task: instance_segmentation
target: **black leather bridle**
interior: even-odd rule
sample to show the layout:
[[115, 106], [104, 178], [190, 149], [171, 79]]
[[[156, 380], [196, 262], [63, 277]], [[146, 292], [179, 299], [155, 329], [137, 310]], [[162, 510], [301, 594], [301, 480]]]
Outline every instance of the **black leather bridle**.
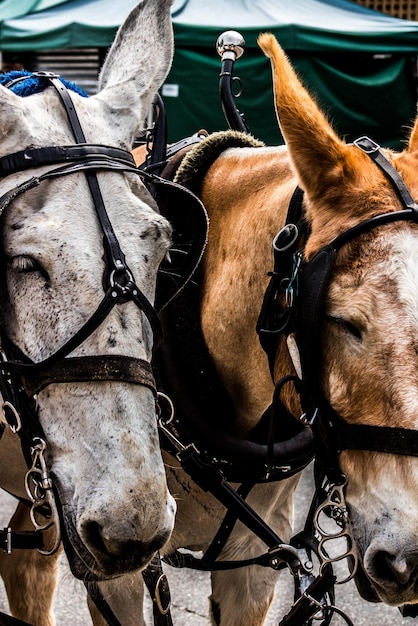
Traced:
[[[304, 413], [304, 420], [312, 429], [315, 441], [316, 455], [324, 469], [326, 475], [337, 483], [342, 481], [338, 459], [340, 451], [349, 449], [375, 451], [408, 456], [418, 456], [418, 431], [399, 427], [387, 427], [347, 423], [336, 413], [322, 394], [319, 377], [321, 353], [321, 326], [324, 314], [324, 303], [331, 275], [338, 252], [344, 245], [364, 233], [386, 224], [398, 221], [409, 221], [418, 222], [418, 207], [399, 173], [380, 150], [380, 146], [367, 137], [361, 137], [353, 143], [372, 159], [381, 170], [396, 192], [403, 207], [401, 210], [377, 215], [348, 229], [324, 247], [308, 262], [303, 255], [304, 242], [309, 235], [308, 227], [304, 220], [302, 204], [304, 194], [299, 188], [295, 191], [289, 209], [286, 226], [277, 235], [273, 244], [275, 260], [275, 265], [265, 297], [258, 325], [259, 338], [273, 365], [280, 337], [294, 334], [299, 351], [303, 378], [296, 383]], [[287, 306], [281, 303], [287, 298]]]
[[121, 380], [149, 387], [156, 397], [157, 393], [151, 365], [146, 360], [125, 356], [103, 355], [98, 356], [68, 357], [70, 353], [95, 331], [116, 305], [131, 301], [144, 313], [152, 329], [154, 350], [162, 339], [162, 331], [158, 315], [153, 306], [135, 282], [108, 216], [96, 174], [100, 170], [135, 174], [146, 180], [151, 177], [137, 169], [131, 153], [114, 147], [87, 144], [70, 94], [57, 75], [46, 73], [35, 74], [54, 87], [65, 109], [77, 145], [31, 148], [0, 158], [0, 176], [4, 177], [31, 168], [48, 165], [57, 166], [12, 188], [0, 198], [0, 219], [8, 206], [18, 197], [27, 191], [36, 187], [46, 180], [81, 172], [85, 174], [103, 236], [105, 267], [103, 279], [105, 295], [95, 311], [82, 327], [53, 354], [39, 362], [32, 362], [6, 335], [0, 328], [2, 352], [0, 386], [4, 401], [3, 412], [12, 429], [18, 431], [23, 441], [30, 444], [34, 437], [42, 436], [41, 428], [36, 415], [34, 396], [48, 384], [98, 380]]

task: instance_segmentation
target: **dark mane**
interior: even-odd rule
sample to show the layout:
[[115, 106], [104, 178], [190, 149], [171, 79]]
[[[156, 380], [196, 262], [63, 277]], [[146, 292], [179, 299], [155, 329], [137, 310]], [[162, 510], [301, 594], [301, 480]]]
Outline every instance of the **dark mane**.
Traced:
[[232, 147], [264, 147], [263, 143], [251, 136], [237, 131], [229, 130], [214, 133], [210, 135], [195, 146], [186, 156], [183, 160], [178, 170], [175, 178], [175, 182], [184, 185], [197, 195], [200, 195], [201, 186], [209, 168], [220, 155], [225, 150]]

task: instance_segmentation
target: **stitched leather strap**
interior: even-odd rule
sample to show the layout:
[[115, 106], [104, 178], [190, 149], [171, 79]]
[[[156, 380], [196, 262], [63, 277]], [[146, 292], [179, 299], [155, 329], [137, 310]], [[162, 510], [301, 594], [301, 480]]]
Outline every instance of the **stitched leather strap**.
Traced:
[[26, 393], [30, 396], [36, 395], [48, 385], [63, 382], [102, 382], [112, 381], [137, 384], [146, 386], [152, 390], [155, 396], [157, 395], [156, 385], [151, 366], [146, 360], [120, 355], [91, 355], [82, 357], [69, 357], [56, 362], [50, 367], [44, 367], [30, 371], [30, 375], [25, 377], [21, 363], [13, 363], [9, 364], [10, 369], [23, 373], [22, 379]]
[[9, 554], [16, 549], [34, 549], [32, 548], [40, 549], [44, 547], [43, 536], [41, 532], [31, 531], [15, 531], [10, 528], [5, 528], [0, 531], [0, 549]]
[[121, 149], [97, 144], [78, 144], [80, 145], [60, 146], [35, 147], [4, 156], [0, 158], [0, 176], [5, 177], [11, 174], [44, 165], [50, 165], [59, 164], [67, 162], [93, 160], [98, 154], [106, 161], [120, 160], [120, 162], [125, 164], [129, 162], [134, 166], [134, 160], [130, 153]]

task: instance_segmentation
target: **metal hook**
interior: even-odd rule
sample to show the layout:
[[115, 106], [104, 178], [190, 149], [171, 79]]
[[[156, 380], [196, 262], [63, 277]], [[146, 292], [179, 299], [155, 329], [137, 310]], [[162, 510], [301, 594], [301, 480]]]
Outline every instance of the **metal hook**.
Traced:
[[[55, 539], [51, 548], [38, 548], [39, 552], [44, 555], [53, 555], [58, 549], [61, 542], [60, 524], [58, 511], [53, 491], [53, 483], [44, 457], [44, 453], [46, 449], [46, 442], [42, 439], [38, 437], [33, 439], [33, 445], [30, 450], [32, 458], [32, 466], [25, 475], [25, 486], [27, 494], [32, 504], [30, 511], [30, 518], [34, 526], [36, 531], [43, 531], [55, 525]], [[47, 522], [39, 523], [39, 515], [47, 518]], [[45, 516], [45, 511], [40, 511], [45, 508], [50, 513]]]

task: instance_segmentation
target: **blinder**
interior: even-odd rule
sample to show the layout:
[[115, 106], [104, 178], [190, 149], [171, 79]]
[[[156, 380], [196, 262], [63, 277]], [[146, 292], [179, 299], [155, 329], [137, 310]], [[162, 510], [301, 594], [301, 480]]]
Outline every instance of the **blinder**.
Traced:
[[202, 258], [207, 243], [209, 220], [206, 210], [202, 202], [194, 193], [178, 183], [154, 176], [151, 182], [155, 192], [155, 197], [161, 213], [170, 223], [173, 229], [172, 238], [173, 242], [169, 252], [169, 257], [165, 258], [160, 265], [157, 278], [156, 303], [156, 311], [161, 311], [182, 291], [194, 274]]

